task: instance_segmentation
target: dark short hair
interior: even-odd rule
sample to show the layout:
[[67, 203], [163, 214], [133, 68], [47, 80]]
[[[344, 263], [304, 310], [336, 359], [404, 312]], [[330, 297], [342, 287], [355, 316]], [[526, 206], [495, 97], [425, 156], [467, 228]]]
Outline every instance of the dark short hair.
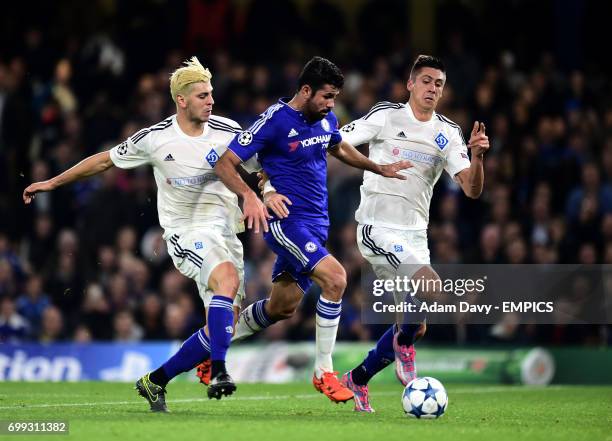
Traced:
[[444, 64], [439, 58], [429, 55], [418, 55], [413, 64], [410, 73], [410, 78], [414, 78], [422, 68], [427, 67], [433, 68], [439, 70], [444, 73], [446, 73], [446, 69]]
[[334, 86], [339, 89], [343, 88], [344, 80], [344, 76], [338, 67], [326, 58], [315, 56], [309, 61], [305, 65], [298, 79], [298, 90], [302, 88], [304, 85], [308, 85], [312, 88], [314, 92], [324, 87], [324, 85], [329, 84]]

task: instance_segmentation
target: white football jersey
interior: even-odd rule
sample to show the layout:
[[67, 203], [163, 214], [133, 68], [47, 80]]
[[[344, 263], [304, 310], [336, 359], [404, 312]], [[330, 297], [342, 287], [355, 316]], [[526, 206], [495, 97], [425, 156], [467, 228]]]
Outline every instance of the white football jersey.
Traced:
[[[186, 135], [180, 128], [174, 115], [157, 124], [141, 130], [110, 150], [110, 158], [117, 167], [128, 169], [147, 164], [152, 165], [157, 188], [157, 199], [159, 222], [165, 231], [164, 238], [171, 231], [178, 231], [195, 228], [204, 228], [212, 224], [226, 226], [235, 232], [244, 231], [244, 226], [240, 219], [242, 215], [237, 196], [222, 183], [214, 172], [213, 167], [224, 152], [234, 135], [241, 130], [239, 124], [230, 119], [212, 115], [205, 125], [203, 133], [196, 137]], [[249, 172], [258, 171], [260, 167], [255, 157], [241, 165]]]
[[403, 160], [409, 160], [414, 166], [400, 172], [407, 180], [388, 178], [366, 171], [361, 189], [361, 203], [354, 217], [359, 223], [404, 230], [427, 230], [430, 204], [435, 184], [444, 169], [452, 177], [470, 165], [466, 144], [459, 126], [441, 115], [434, 112], [432, 119], [426, 122], [422, 122], [416, 119], [409, 105], [386, 102], [382, 102], [375, 105], [365, 116], [342, 127], [340, 131], [343, 139], [355, 146], [369, 143], [369, 158], [379, 164], [388, 164]]

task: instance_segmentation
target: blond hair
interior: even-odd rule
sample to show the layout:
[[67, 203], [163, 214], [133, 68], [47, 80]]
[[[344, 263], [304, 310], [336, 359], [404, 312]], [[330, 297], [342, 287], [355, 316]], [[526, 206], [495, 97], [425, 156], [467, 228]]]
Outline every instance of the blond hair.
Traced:
[[192, 84], [199, 82], [209, 82], [213, 76], [207, 68], [204, 68], [195, 55], [192, 58], [184, 62], [184, 66], [179, 68], [172, 73], [170, 77], [170, 92], [175, 104], [177, 95], [185, 95]]

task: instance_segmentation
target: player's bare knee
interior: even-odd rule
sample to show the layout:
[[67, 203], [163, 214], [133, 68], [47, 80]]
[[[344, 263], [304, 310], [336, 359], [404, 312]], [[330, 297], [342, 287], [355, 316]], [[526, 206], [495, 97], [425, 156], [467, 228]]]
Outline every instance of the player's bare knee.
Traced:
[[335, 301], [339, 301], [342, 297], [347, 285], [346, 276], [344, 269], [340, 270], [342, 271], [337, 271], [330, 274], [325, 277], [323, 281], [323, 286], [321, 287], [323, 291], [324, 297], [330, 300]]
[[216, 294], [232, 298], [235, 298], [240, 282], [238, 273], [234, 265], [229, 262], [223, 262], [215, 267], [209, 276], [208, 285], [211, 290]]

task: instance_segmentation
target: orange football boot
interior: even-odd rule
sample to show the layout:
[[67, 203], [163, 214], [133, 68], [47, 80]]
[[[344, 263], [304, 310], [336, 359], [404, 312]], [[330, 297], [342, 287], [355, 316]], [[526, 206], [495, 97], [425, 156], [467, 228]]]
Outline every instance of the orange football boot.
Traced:
[[319, 379], [314, 375], [312, 381], [315, 389], [324, 394], [333, 402], [338, 403], [342, 402], [343, 403], [354, 398], [354, 393], [349, 389], [341, 384], [337, 377], [338, 372], [324, 372], [321, 378]]
[[199, 379], [200, 383], [201, 383], [207, 386], [210, 384], [211, 378], [211, 369], [212, 365], [210, 357], [209, 359], [205, 360], [197, 366], [196, 374]]

